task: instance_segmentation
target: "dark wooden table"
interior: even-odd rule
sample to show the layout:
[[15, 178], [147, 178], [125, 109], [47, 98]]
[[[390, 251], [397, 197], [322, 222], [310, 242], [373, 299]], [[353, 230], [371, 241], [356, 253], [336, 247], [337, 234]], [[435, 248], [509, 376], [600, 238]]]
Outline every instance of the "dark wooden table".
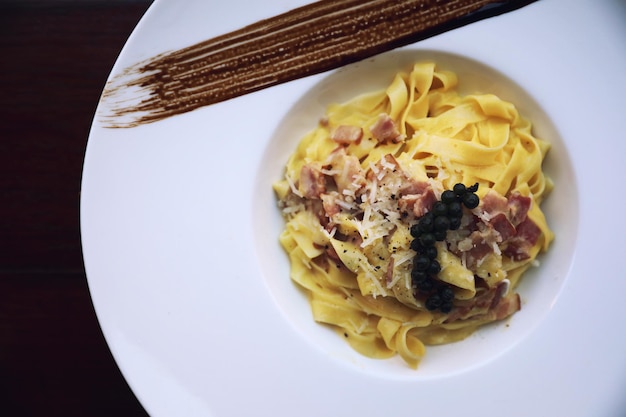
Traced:
[[101, 332], [91, 301], [82, 259], [79, 222], [79, 200], [82, 163], [92, 117], [107, 76], [128, 36], [150, 4], [151, 0], [0, 0], [0, 416], [138, 416], [146, 414], [128, 386], [113, 359]]

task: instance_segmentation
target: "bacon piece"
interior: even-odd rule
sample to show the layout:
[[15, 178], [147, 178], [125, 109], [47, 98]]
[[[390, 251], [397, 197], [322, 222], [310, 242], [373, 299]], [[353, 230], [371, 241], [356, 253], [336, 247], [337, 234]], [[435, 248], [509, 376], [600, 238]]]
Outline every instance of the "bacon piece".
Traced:
[[353, 155], [348, 155], [343, 147], [339, 147], [332, 152], [331, 152], [329, 161], [333, 171], [337, 172], [333, 177], [338, 190], [341, 194], [344, 190], [350, 189], [355, 191], [366, 183], [364, 173], [357, 157]]
[[453, 309], [446, 320], [446, 324], [454, 321], [467, 319], [473, 316], [485, 314], [492, 306], [497, 296], [500, 297], [498, 287], [495, 287], [469, 300], [457, 302], [459, 305]]
[[516, 234], [516, 227], [512, 224], [504, 213], [498, 213], [493, 217], [489, 220], [489, 224], [498, 232], [501, 237], [500, 241], [504, 241], [510, 238]]
[[519, 294], [515, 293], [512, 293], [507, 296], [502, 298], [495, 306], [490, 309], [490, 312], [494, 320], [501, 320], [506, 318], [510, 316], [521, 309], [521, 302]]
[[504, 197], [498, 193], [490, 189], [483, 197], [481, 200], [481, 206], [483, 211], [487, 213], [488, 217], [492, 217], [499, 213], [506, 213], [508, 209], [508, 200]]
[[495, 242], [496, 238], [490, 228], [489, 231], [476, 231], [471, 233], [470, 237], [472, 244], [471, 248], [467, 252], [466, 261], [468, 269], [474, 269], [478, 263], [488, 255], [494, 252], [492, 241]]
[[430, 211], [437, 200], [437, 198], [432, 187], [428, 182], [418, 181], [408, 178], [406, 184], [399, 189], [399, 196], [398, 205], [403, 212], [412, 212], [416, 217], [420, 217]]
[[306, 202], [307, 210], [314, 214], [320, 222], [320, 225], [328, 230], [332, 229], [332, 225], [329, 224], [329, 220], [324, 210], [323, 203], [321, 199], [311, 199]]
[[468, 252], [468, 263], [474, 264], [481, 260], [489, 254], [493, 252], [493, 247], [484, 236], [483, 232], [476, 231], [471, 234], [472, 244], [472, 248]]
[[445, 322], [449, 323], [460, 320], [472, 319], [490, 321], [494, 321], [501, 320], [508, 317], [521, 309], [521, 300], [517, 293], [507, 293], [509, 286], [508, 282], [501, 282], [494, 288], [470, 300], [463, 302], [452, 310]]
[[322, 204], [327, 217], [330, 219], [335, 215], [340, 212], [340, 207], [337, 203], [338, 193], [334, 192], [329, 193], [321, 195]]
[[507, 245], [503, 252], [506, 255], [512, 258], [513, 260], [518, 261], [524, 260], [530, 258], [530, 250], [536, 243], [541, 235], [541, 231], [537, 225], [528, 217], [516, 227], [517, 233], [518, 234], [507, 241]]
[[538, 239], [541, 234], [541, 230], [530, 218], [526, 218], [524, 221], [517, 226], [517, 236], [527, 241], [532, 245], [536, 244]]
[[399, 189], [399, 193], [403, 195], [420, 194], [424, 193], [428, 189], [432, 189], [431, 185], [425, 181], [418, 181], [411, 178], [407, 178], [407, 182]]
[[417, 201], [419, 197], [418, 195], [412, 194], [411, 195], [407, 195], [401, 196], [398, 200], [398, 206], [402, 212], [407, 213], [412, 213]]
[[329, 244], [325, 248], [325, 252], [328, 257], [329, 258], [337, 263], [342, 264], [341, 258], [339, 256], [333, 246]]
[[532, 201], [530, 197], [522, 196], [518, 191], [511, 194], [507, 199], [491, 189], [482, 199], [482, 209], [486, 215], [482, 217], [484, 221], [496, 230], [501, 236], [503, 242], [515, 236], [518, 232], [515, 228], [526, 220]]
[[337, 143], [343, 145], [348, 145], [354, 143], [358, 144], [361, 140], [363, 135], [363, 129], [360, 127], [349, 125], [340, 125], [331, 132], [330, 138]]
[[513, 226], [517, 226], [526, 219], [532, 201], [530, 197], [523, 196], [518, 192], [514, 192], [509, 196], [508, 200], [507, 205], [509, 212], [509, 218]]
[[326, 191], [326, 182], [325, 177], [317, 166], [313, 162], [302, 166], [300, 173], [299, 189], [303, 196], [311, 199], [320, 197], [320, 195]]
[[419, 195], [414, 204], [413, 213], [416, 217], [420, 217], [430, 211], [437, 200], [437, 198], [433, 190], [430, 187], [423, 192], [423, 193]]
[[471, 233], [475, 231], [479, 230], [479, 224], [481, 223], [481, 219], [474, 215], [470, 215], [468, 223], [466, 227], [465, 225], [465, 229], [469, 231]]
[[370, 128], [370, 131], [375, 139], [380, 143], [390, 143], [388, 142], [397, 143], [402, 140], [402, 136], [395, 123], [389, 115], [382, 113]]

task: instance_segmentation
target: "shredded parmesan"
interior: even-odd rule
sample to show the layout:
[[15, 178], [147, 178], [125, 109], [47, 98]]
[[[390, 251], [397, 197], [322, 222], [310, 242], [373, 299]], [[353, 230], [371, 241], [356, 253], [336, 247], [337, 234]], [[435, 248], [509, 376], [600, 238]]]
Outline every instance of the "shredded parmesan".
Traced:
[[386, 158], [382, 157], [380, 161], [381, 165], [385, 168], [392, 171], [395, 169], [395, 165], [387, 161]]
[[300, 203], [295, 205], [287, 206], [282, 210], [284, 214], [288, 215], [296, 213], [305, 210], [305, 208], [304, 204]]
[[372, 293], [372, 296], [375, 298], [379, 295], [383, 296], [386, 295], [386, 291], [385, 291], [377, 277], [370, 271], [369, 270], [365, 272], [366, 279], [367, 277], [374, 285], [376, 287], [377, 293]]
[[352, 210], [357, 208], [355, 204], [351, 203], [348, 202], [340, 199], [336, 199], [335, 202], [338, 205], [343, 208], [347, 210]]
[[370, 191], [369, 200], [372, 205], [376, 200], [376, 198], [378, 190], [378, 182], [376, 178], [375, 177], [370, 188]]
[[319, 170], [323, 175], [333, 176], [341, 173], [341, 171], [336, 169], [328, 169], [322, 168]]
[[499, 256], [502, 254], [499, 246], [494, 240], [491, 245], [495, 254]]
[[303, 197], [303, 195], [297, 188], [294, 183], [292, 178], [286, 172], [285, 177], [293, 194], [297, 195], [299, 197]]

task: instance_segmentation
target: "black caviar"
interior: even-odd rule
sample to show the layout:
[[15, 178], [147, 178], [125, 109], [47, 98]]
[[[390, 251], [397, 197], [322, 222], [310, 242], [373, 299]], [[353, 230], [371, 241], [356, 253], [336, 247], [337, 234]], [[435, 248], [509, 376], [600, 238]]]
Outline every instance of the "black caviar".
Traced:
[[450, 312], [453, 307], [454, 292], [450, 285], [437, 279], [437, 275], [441, 270], [441, 266], [437, 260], [437, 249], [434, 243], [445, 241], [448, 230], [456, 230], [460, 227], [464, 207], [471, 210], [477, 207], [480, 201], [476, 192], [478, 188], [478, 183], [468, 187], [461, 183], [456, 183], [452, 190], [443, 191], [440, 200], [435, 203], [430, 211], [419, 218], [417, 222], [411, 226], [410, 232], [413, 239], [410, 246], [416, 253], [413, 262], [411, 277], [416, 296], [421, 295], [425, 296], [425, 305], [428, 310], [438, 310], [444, 313]]

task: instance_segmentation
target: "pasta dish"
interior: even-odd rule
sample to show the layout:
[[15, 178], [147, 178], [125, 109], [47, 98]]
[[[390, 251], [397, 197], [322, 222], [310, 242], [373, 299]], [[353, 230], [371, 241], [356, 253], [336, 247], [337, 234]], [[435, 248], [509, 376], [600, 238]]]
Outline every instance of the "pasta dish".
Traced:
[[459, 95], [456, 74], [439, 68], [433, 62], [419, 62], [408, 71], [397, 73], [385, 90], [363, 94], [343, 104], [331, 104], [317, 126], [303, 138], [287, 162], [284, 177], [273, 185], [286, 226], [279, 239], [289, 258], [291, 279], [308, 293], [314, 320], [333, 327], [357, 352], [372, 358], [388, 358], [399, 354], [409, 366], [416, 368], [426, 352], [425, 346], [449, 343], [464, 339], [485, 324], [505, 319], [521, 309], [520, 296], [514, 291], [525, 270], [537, 263], [538, 254], [547, 250], [554, 237], [540, 208], [542, 201], [554, 185], [541, 169], [550, 145], [533, 136], [531, 123], [519, 114], [514, 105], [491, 94]]

